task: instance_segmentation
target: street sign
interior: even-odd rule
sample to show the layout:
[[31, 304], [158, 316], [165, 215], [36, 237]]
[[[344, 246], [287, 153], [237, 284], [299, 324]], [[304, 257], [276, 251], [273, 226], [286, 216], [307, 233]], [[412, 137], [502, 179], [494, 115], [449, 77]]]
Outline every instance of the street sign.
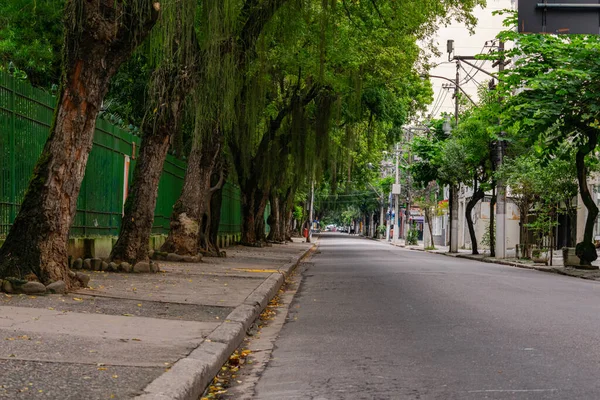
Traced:
[[392, 187], [392, 194], [397, 195], [401, 194], [401, 185], [399, 184], [393, 184]]
[[600, 0], [518, 0], [518, 32], [523, 33], [573, 34], [600, 34]]

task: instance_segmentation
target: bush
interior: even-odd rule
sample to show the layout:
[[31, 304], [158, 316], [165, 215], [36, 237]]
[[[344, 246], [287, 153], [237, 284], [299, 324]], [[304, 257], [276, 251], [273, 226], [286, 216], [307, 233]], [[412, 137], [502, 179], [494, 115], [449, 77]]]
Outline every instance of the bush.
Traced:
[[412, 227], [409, 230], [407, 234], [406, 241], [406, 245], [417, 245], [418, 243], [418, 237], [419, 231], [418, 231], [416, 223], [413, 223]]

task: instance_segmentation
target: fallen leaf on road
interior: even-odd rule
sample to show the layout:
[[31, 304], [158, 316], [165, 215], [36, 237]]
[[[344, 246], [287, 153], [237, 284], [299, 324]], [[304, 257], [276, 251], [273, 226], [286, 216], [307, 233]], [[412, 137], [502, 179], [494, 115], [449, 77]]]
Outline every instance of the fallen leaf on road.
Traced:
[[74, 297], [73, 300], [78, 301], [83, 301], [83, 299]]

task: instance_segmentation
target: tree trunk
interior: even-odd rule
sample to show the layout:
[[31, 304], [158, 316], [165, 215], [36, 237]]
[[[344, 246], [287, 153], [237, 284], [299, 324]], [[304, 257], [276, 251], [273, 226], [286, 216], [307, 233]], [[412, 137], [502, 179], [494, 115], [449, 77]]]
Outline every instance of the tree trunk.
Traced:
[[139, 157], [134, 172], [133, 183], [125, 204], [120, 233], [117, 241], [112, 250], [110, 258], [119, 261], [126, 261], [134, 265], [138, 262], [148, 260], [149, 240], [154, 220], [154, 214], [158, 189], [158, 185], [169, 146], [171, 131], [170, 126], [160, 124], [155, 130], [153, 126], [146, 126]]
[[165, 242], [161, 247], [161, 251], [183, 255], [198, 255], [199, 218], [201, 205], [205, 200], [201, 194], [202, 191], [207, 189], [209, 185], [210, 175], [210, 171], [201, 171], [200, 164], [201, 153], [199, 148], [200, 144], [195, 140], [192, 149], [188, 158], [188, 163], [184, 183], [181, 194], [174, 206], [171, 218], [169, 234]]
[[493, 188], [493, 192], [492, 197], [490, 203], [490, 222], [489, 226], [490, 248], [490, 256], [495, 258], [495, 227], [494, 220], [495, 218], [494, 207], [496, 203], [496, 188], [494, 184]]
[[256, 215], [255, 224], [255, 235], [259, 244], [265, 243], [266, 237], [266, 225], [264, 215], [269, 196], [268, 194], [261, 190], [260, 189], [260, 194], [258, 197], [258, 201], [255, 207], [255, 217]]
[[528, 218], [528, 213], [530, 206], [530, 202], [526, 199], [522, 199], [519, 203], [519, 210], [520, 214], [519, 219], [520, 234], [521, 254], [521, 258], [530, 258], [529, 239], [528, 231], [526, 226]]
[[257, 188], [255, 185], [249, 184], [249, 188], [241, 187], [242, 219], [242, 231], [241, 244], [248, 246], [260, 246], [265, 238], [264, 212], [267, 202], [263, 191]]
[[211, 190], [211, 177], [221, 150], [220, 132], [216, 129], [212, 136], [204, 135], [206, 139], [201, 143], [195, 140], [188, 159], [188, 164], [181, 194], [174, 207], [171, 218], [169, 235], [160, 250], [184, 255], [189, 254], [194, 255], [199, 253], [199, 245], [204, 245], [204, 249], [208, 250], [206, 243], [210, 243], [207, 227], [209, 221], [210, 203], [214, 190]]
[[32, 272], [42, 283], [63, 280], [70, 289], [78, 284], [68, 276], [68, 261], [67, 250], [68, 232], [76, 211], [76, 204], [93, 140], [96, 120], [111, 78], [120, 66], [147, 35], [158, 18], [159, 4], [146, 0], [105, 2], [96, 0], [80, 1], [67, 2], [65, 11], [66, 17], [62, 82], [58, 105], [48, 139], [37, 163], [19, 212], [0, 252], [0, 277], [12, 276], [21, 278]]
[[435, 248], [432, 224], [432, 211], [430, 207], [425, 207], [425, 217], [427, 221], [429, 233], [430, 233], [431, 245], [431, 247]]
[[226, 254], [221, 251], [218, 245], [218, 236], [220, 223], [220, 219], [222, 203], [223, 192], [222, 186], [214, 191], [211, 199], [210, 210], [210, 221], [209, 240], [215, 251], [218, 256], [223, 256]]
[[466, 219], [472, 246], [472, 254], [475, 255], [479, 254], [478, 251], [477, 240], [475, 232], [474, 227], [472, 216], [472, 212], [474, 208], [479, 201], [484, 198], [485, 192], [479, 187], [473, 194], [466, 207], [465, 214]]
[[284, 237], [286, 241], [292, 242], [293, 223], [293, 219], [294, 199], [295, 194], [294, 190], [290, 187], [286, 193], [285, 201], [284, 201], [282, 209], [282, 213], [284, 217]]
[[[212, 155], [214, 160], [210, 168], [211, 172], [208, 191], [203, 192], [204, 202], [205, 206], [201, 211], [199, 225], [199, 248], [205, 255], [212, 256], [220, 256], [219, 250], [215, 240], [211, 241], [211, 230], [213, 214], [212, 211], [212, 198], [214, 193], [223, 187], [225, 174], [224, 162], [220, 148], [213, 148], [209, 151], [214, 151], [214, 154], [203, 153], [203, 160]], [[216, 220], [220, 221], [220, 213]]]
[[270, 231], [267, 239], [272, 242], [278, 243], [280, 244], [285, 242], [285, 234], [284, 232], [285, 226], [282, 215], [282, 202], [285, 201], [280, 198], [276, 193], [272, 193], [270, 197], [271, 213], [268, 218], [268, 223], [270, 227]]
[[[159, 182], [167, 152], [172, 138], [180, 128], [186, 97], [196, 84], [199, 67], [199, 55], [184, 57], [180, 55], [173, 61], [166, 56], [153, 74], [149, 90], [150, 103], [141, 128], [143, 135], [139, 156], [134, 171], [134, 177], [130, 193], [127, 199], [119, 237], [111, 253], [111, 259], [128, 262], [134, 264], [148, 259], [149, 241], [153, 223]], [[180, 40], [189, 39], [185, 27], [177, 26], [178, 34], [173, 37], [175, 52], [185, 53], [191, 51], [179, 46]], [[184, 18], [178, 14], [177, 18]], [[191, 40], [195, 41], [193, 34]]]
[[597, 255], [593, 239], [593, 230], [596, 219], [598, 215], [598, 209], [592, 197], [587, 184], [587, 169], [585, 165], [585, 157], [596, 149], [597, 141], [597, 136], [593, 133], [588, 135], [588, 141], [587, 145], [580, 147], [576, 154], [577, 175], [580, 193], [583, 202], [588, 212], [585, 227], [583, 241], [577, 244], [576, 249], [576, 254], [580, 257], [581, 265], [591, 265], [591, 262], [597, 260]]

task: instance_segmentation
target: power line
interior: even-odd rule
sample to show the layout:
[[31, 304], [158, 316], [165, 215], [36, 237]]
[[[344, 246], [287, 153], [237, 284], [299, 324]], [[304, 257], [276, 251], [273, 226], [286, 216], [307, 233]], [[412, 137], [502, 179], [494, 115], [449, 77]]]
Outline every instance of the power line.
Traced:
[[[463, 84], [467, 83], [472, 80], [478, 87], [481, 87], [483, 85], [475, 79], [474, 80], [474, 76], [478, 71], [474, 74], [472, 76], [468, 75], [471, 73], [468, 71], [467, 71], [465, 67], [461, 64], [460, 65], [461, 69], [467, 74], [467, 76], [470, 76], [469, 80], [463, 83]], [[472, 71], [473, 67], [471, 70]]]
[[432, 110], [431, 115], [432, 116], [436, 115], [437, 113], [444, 103], [448, 95], [448, 92], [445, 90], [443, 90], [443, 94], [442, 96], [438, 96], [438, 100], [439, 99], [443, 96], [442, 100], [441, 100], [436, 107]]

